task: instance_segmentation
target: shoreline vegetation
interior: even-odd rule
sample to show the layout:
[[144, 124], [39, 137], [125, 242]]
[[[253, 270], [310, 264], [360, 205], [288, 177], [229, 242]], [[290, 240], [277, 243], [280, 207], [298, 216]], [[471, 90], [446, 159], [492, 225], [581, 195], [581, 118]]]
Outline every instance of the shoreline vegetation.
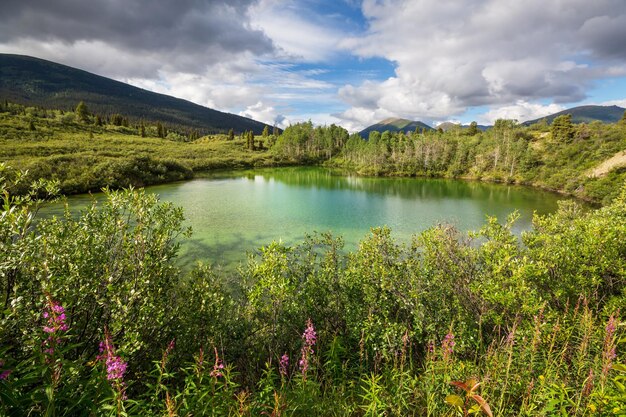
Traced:
[[410, 246], [396, 244], [387, 228], [373, 229], [354, 252], [344, 253], [342, 240], [327, 234], [316, 235], [293, 247], [271, 242], [239, 268], [234, 280], [203, 262], [185, 272], [175, 265], [179, 241], [191, 235], [182, 227], [183, 211], [142, 190], [105, 191], [105, 199], [76, 215], [37, 220], [38, 196], [56, 193], [55, 185], [42, 180], [29, 196], [15, 197], [8, 191], [13, 185], [0, 174], [3, 209], [0, 226], [0, 411], [9, 415], [94, 415], [98, 416], [199, 415], [232, 416], [451, 416], [480, 415], [567, 416], [621, 415], [626, 412], [626, 366], [623, 361], [626, 252], [626, 187], [608, 206], [586, 211], [573, 201], [563, 202], [555, 214], [534, 217], [533, 228], [518, 238], [511, 230], [515, 214], [501, 224], [491, 217], [479, 231], [465, 235], [449, 226], [436, 226], [414, 237]]
[[[122, 115], [94, 115], [83, 104], [71, 112], [30, 107], [4, 102], [0, 107], [0, 161], [14, 168], [28, 171], [27, 178], [33, 182], [42, 178], [58, 180], [62, 194], [73, 194], [99, 191], [105, 187], [117, 188], [145, 186], [189, 179], [213, 170], [302, 165], [320, 165], [366, 176], [435, 177], [527, 185], [579, 198], [588, 202], [606, 204], [612, 200], [626, 179], [626, 162], [619, 156], [626, 148], [626, 119], [614, 124], [592, 123], [572, 124], [569, 116], [560, 116], [550, 125], [540, 122], [527, 127], [510, 120], [499, 120], [484, 133], [475, 127], [454, 127], [446, 131], [418, 131], [405, 133], [371, 132], [367, 141], [337, 126], [314, 127], [310, 122], [292, 125], [281, 134], [267, 130], [255, 137], [251, 132], [230, 132], [200, 137], [196, 130], [170, 130], [166, 124], [132, 120]], [[604, 167], [600, 175], [594, 175], [599, 166]]]

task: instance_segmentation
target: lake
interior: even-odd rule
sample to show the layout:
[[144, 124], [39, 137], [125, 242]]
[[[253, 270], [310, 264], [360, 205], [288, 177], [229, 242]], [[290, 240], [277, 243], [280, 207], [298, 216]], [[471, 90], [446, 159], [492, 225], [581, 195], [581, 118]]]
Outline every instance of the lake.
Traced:
[[[187, 224], [193, 228], [193, 236], [184, 242], [181, 249], [181, 264], [188, 264], [196, 260], [202, 260], [231, 269], [246, 259], [246, 254], [275, 240], [289, 244], [301, 242], [306, 235], [315, 232], [330, 232], [344, 237], [347, 250], [355, 249], [371, 228], [377, 226], [390, 226], [393, 235], [399, 242], [408, 243], [413, 235], [439, 223], [451, 224], [464, 231], [477, 230], [485, 223], [486, 215], [495, 216], [503, 223], [509, 213], [518, 210], [521, 216], [515, 227], [516, 233], [530, 229], [533, 212], [544, 214], [556, 211], [558, 200], [564, 197], [552, 193], [527, 187], [443, 179], [405, 178], [372, 178], [337, 174], [324, 168], [296, 167], [242, 171], [219, 172], [185, 182], [148, 187], [148, 191], [159, 195], [161, 199], [183, 207]], [[70, 206], [74, 211], [90, 203], [92, 197], [87, 195], [68, 196]], [[59, 203], [43, 209], [44, 216], [62, 212]], [[95, 199], [103, 197], [95, 193]]]

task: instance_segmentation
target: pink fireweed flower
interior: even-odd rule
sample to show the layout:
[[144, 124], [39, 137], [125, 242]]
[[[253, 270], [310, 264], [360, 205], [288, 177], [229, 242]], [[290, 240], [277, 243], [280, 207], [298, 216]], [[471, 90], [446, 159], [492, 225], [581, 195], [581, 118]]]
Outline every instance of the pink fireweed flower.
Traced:
[[603, 351], [602, 355], [603, 359], [602, 378], [605, 379], [612, 367], [614, 359], [616, 358], [616, 352], [615, 333], [617, 326], [617, 321], [615, 318], [615, 314], [610, 316], [610, 317], [605, 329], [606, 330]]
[[223, 375], [224, 364], [223, 363], [219, 356], [217, 348], [214, 348], [215, 354], [215, 361], [213, 369], [210, 374], [210, 376], [215, 378], [222, 377]]
[[175, 347], [175, 338], [171, 340], [163, 354], [161, 363], [161, 367], [164, 368], [167, 362], [169, 356], [174, 349]]
[[289, 365], [289, 357], [286, 353], [281, 356], [279, 364], [279, 372], [282, 377], [287, 376]]
[[[0, 373], [0, 380], [6, 380], [8, 377], [12, 372], [12, 370], [5, 370], [1, 372]], [[1, 368], [5, 365], [5, 361], [0, 359], [0, 368]]]
[[120, 356], [116, 355], [115, 348], [113, 344], [112, 339], [108, 331], [105, 331], [105, 340], [100, 343], [100, 354], [97, 359], [104, 361], [105, 363], [107, 374], [107, 380], [118, 382], [122, 382], [127, 368], [127, 364]]
[[317, 335], [315, 331], [314, 327], [310, 318], [307, 321], [307, 327], [304, 332], [302, 336], [305, 345], [311, 347], [316, 344]]
[[315, 353], [312, 347], [316, 344], [317, 336], [313, 324], [310, 318], [307, 321], [307, 326], [302, 336], [303, 344], [301, 351], [301, 357], [299, 361], [300, 370], [305, 377], [309, 367], [309, 359]]
[[444, 359], [447, 359], [453, 354], [456, 343], [454, 340], [454, 335], [450, 332], [444, 336], [441, 347]]
[[56, 347], [62, 342], [60, 335], [70, 329], [66, 322], [66, 316], [64, 308], [57, 302], [48, 297], [48, 301], [42, 315], [46, 321], [45, 325], [42, 326], [44, 332], [48, 334], [48, 338], [43, 341], [42, 345], [44, 353], [49, 356], [53, 356]]

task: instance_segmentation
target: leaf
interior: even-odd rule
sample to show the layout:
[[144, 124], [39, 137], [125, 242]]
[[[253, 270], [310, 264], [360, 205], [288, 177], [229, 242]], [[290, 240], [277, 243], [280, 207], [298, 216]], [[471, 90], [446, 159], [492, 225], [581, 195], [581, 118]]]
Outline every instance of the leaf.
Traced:
[[456, 395], [449, 395], [445, 397], [445, 402], [450, 405], [462, 408], [464, 406], [464, 402], [462, 398], [460, 396]]
[[451, 381], [450, 384], [457, 387], [462, 389], [467, 392], [469, 391], [469, 387], [462, 381]]
[[471, 395], [471, 396], [480, 406], [484, 413], [490, 417], [493, 417], [490, 407], [486, 401], [479, 395], [475, 394]]
[[622, 364], [613, 364], [612, 369], [615, 370], [622, 372], [626, 372], [626, 365]]

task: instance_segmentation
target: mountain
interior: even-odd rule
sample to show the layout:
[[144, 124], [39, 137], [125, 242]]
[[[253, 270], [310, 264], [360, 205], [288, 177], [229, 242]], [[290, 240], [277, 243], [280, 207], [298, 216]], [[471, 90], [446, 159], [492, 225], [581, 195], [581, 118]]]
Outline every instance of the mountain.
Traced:
[[[451, 122], [443, 122], [436, 126], [437, 129], [441, 129], [445, 132], [446, 132], [450, 130], [461, 128], [459, 129], [467, 129], [471, 126], [467, 124], [463, 125]], [[481, 131], [485, 131], [493, 126], [489, 125], [476, 125], [477, 129]]]
[[403, 131], [404, 132], [412, 132], [418, 129], [432, 130], [433, 128], [420, 121], [411, 121], [406, 119], [396, 118], [389, 118], [370, 126], [359, 132], [360, 136], [366, 139], [369, 137], [370, 132], [377, 131], [381, 133], [386, 131], [395, 132]]
[[152, 92], [75, 68], [40, 59], [21, 55], [0, 54], [0, 99], [27, 105], [69, 110], [73, 110], [80, 101], [84, 101], [90, 111], [101, 115], [120, 114], [137, 120], [156, 121], [164, 122], [170, 126], [186, 129], [196, 129], [203, 133], [225, 132], [232, 128], [237, 132], [251, 130], [260, 135], [266, 125], [260, 122], [233, 114], [222, 112], [198, 105], [186, 100]]
[[588, 123], [596, 120], [606, 123], [615, 123], [621, 119], [626, 109], [616, 106], [607, 106], [588, 105], [584, 106], [580, 106], [568, 109], [545, 117], [527, 121], [522, 124], [527, 126], [538, 122], [544, 119], [550, 124], [557, 117], [562, 115], [571, 114], [573, 123]]

